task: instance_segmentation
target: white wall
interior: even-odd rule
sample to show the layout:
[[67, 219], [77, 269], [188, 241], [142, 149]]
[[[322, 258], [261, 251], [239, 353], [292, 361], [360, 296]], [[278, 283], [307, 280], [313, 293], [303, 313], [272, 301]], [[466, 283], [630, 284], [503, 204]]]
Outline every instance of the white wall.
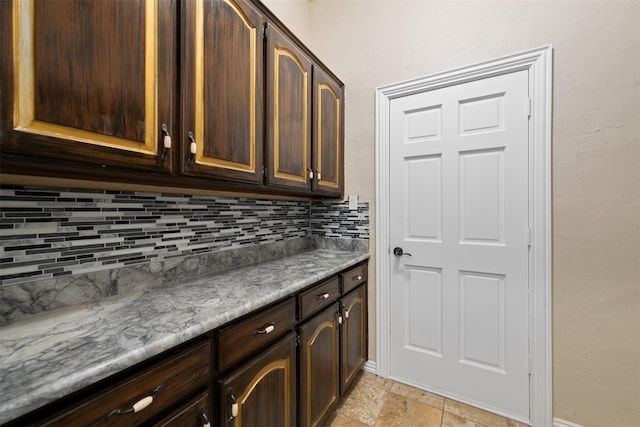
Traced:
[[[346, 194], [357, 193], [374, 208], [374, 92], [376, 87], [549, 44], [554, 46], [553, 181], [553, 345], [554, 416], [586, 426], [640, 426], [640, 2], [508, 2], [470, 1], [466, 2], [333, 0], [265, 1], [295, 33], [301, 27], [304, 42], [346, 83]], [[375, 317], [371, 311], [371, 355], [375, 357]], [[288, 13], [290, 3], [293, 8], [306, 7], [307, 12]], [[375, 308], [372, 292], [370, 310]], [[303, 22], [293, 20], [298, 13]], [[370, 245], [375, 248], [375, 234]], [[375, 278], [371, 275], [372, 291]]]

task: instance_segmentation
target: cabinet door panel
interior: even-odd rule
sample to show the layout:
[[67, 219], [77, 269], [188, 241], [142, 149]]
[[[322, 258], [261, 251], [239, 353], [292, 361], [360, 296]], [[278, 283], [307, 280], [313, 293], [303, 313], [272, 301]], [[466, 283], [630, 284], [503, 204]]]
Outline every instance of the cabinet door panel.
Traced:
[[336, 405], [339, 396], [338, 351], [339, 340], [338, 325], [339, 308], [338, 304], [333, 304], [318, 315], [305, 323], [299, 328], [301, 345], [300, 354], [300, 426], [316, 426], [321, 424]]
[[[295, 426], [296, 414], [296, 400], [295, 395], [296, 383], [295, 335], [291, 333], [259, 356], [248, 361], [240, 367], [219, 380], [221, 413], [221, 426], [232, 425], [236, 427], [269, 425], [287, 427]], [[237, 404], [237, 414], [233, 416], [233, 404]]]
[[210, 407], [210, 396], [208, 392], [204, 392], [192, 399], [186, 404], [182, 406], [168, 416], [153, 424], [154, 427], [170, 427], [174, 426], [187, 427], [202, 427], [210, 424], [213, 419]]
[[[186, 40], [183, 76], [190, 77], [184, 79], [185, 106], [182, 171], [186, 175], [207, 176], [253, 182], [262, 182], [263, 118], [263, 35], [263, 16], [245, 0], [198, 0], [185, 3]], [[196, 154], [191, 158], [188, 132], [191, 131], [196, 145]]]
[[341, 382], [340, 380], [341, 394], [345, 391], [353, 381], [362, 366], [366, 362], [368, 350], [367, 347], [368, 343], [367, 338], [367, 299], [366, 292], [368, 291], [365, 283], [345, 296], [341, 300], [343, 317], [344, 321], [341, 330], [341, 350], [342, 354], [341, 361]]
[[267, 184], [310, 191], [311, 149], [311, 84], [312, 62], [295, 43], [269, 23], [268, 28], [267, 69], [267, 125], [268, 133], [266, 141], [268, 163], [267, 170]]
[[[166, 124], [168, 134], [173, 132], [173, 105], [175, 34], [175, 3], [149, 0], [110, 2], [97, 2], [78, 0], [45, 1], [37, 0], [33, 2], [4, 2], [3, 13], [13, 5], [14, 25], [3, 29], [3, 40], [14, 40], [9, 49], [3, 49], [2, 73], [3, 87], [2, 133], [8, 134], [2, 141], [2, 151], [31, 156], [154, 170], [170, 170], [170, 157], [163, 160], [160, 155], [163, 136], [161, 125]], [[160, 84], [166, 89], [161, 92], [156, 91]]]
[[[34, 34], [34, 89], [34, 120], [139, 142], [144, 142], [145, 100], [145, 74], [138, 71], [144, 70], [145, 52], [145, 6], [143, 2], [130, 2], [121, 6], [113, 2], [99, 2], [88, 8], [79, 1], [63, 1], [56, 2], [44, 1], [34, 3], [35, 20], [38, 29]], [[128, 28], [126, 32], [114, 31], [112, 26], [115, 21], [117, 27]], [[73, 64], [59, 60], [66, 57], [73, 58]]]
[[318, 66], [314, 66], [313, 83], [314, 97], [313, 120], [313, 168], [314, 172], [313, 185], [314, 192], [329, 195], [341, 196], [343, 184], [343, 131], [344, 103], [343, 86]]

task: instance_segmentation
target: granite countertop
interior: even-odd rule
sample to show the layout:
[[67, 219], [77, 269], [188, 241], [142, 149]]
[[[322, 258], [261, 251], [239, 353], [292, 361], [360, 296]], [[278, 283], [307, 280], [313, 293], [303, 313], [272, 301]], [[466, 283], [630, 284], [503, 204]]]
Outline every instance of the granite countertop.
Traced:
[[317, 249], [312, 251], [232, 270], [186, 283], [112, 297], [97, 303], [79, 305], [34, 315], [0, 327], [0, 423], [6, 422], [169, 349], [340, 271], [368, 258], [368, 253]]

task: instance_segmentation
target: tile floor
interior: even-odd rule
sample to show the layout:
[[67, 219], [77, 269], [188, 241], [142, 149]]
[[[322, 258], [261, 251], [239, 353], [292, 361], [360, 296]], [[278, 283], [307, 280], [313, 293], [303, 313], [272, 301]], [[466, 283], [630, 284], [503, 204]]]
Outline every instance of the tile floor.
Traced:
[[363, 372], [343, 398], [334, 416], [327, 420], [325, 427], [399, 426], [444, 427], [527, 427], [526, 425], [476, 408], [465, 404], [424, 391], [390, 380], [383, 379], [369, 373]]

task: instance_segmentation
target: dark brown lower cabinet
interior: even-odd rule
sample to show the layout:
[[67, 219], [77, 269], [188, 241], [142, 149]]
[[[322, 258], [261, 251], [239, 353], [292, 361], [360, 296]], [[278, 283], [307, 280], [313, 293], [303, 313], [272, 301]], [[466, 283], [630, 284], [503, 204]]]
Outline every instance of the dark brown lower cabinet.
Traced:
[[345, 392], [356, 376], [367, 359], [368, 348], [367, 341], [367, 288], [365, 283], [341, 298], [340, 302], [341, 306], [343, 321], [341, 327], [340, 390], [341, 394]]
[[290, 333], [268, 349], [223, 377], [218, 381], [220, 394], [220, 410], [221, 414], [220, 425], [237, 427], [248, 426], [271, 426], [292, 427], [296, 425], [296, 337], [294, 333]]
[[321, 425], [334, 408], [339, 398], [339, 363], [339, 304], [336, 302], [299, 327], [300, 345], [300, 426], [314, 426]]

